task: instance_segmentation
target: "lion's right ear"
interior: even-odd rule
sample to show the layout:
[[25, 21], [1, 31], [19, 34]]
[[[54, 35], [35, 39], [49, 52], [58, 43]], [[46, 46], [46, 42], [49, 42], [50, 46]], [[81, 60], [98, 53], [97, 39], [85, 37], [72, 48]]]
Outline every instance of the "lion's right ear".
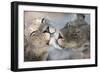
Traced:
[[43, 32], [44, 33], [50, 33], [49, 29], [49, 25]]

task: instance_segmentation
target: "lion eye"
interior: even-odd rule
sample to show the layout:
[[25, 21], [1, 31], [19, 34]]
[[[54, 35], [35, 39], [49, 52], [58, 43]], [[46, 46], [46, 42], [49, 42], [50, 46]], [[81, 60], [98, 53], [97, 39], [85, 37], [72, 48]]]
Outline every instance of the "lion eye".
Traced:
[[31, 36], [33, 36], [36, 32], [37, 31], [33, 31], [30, 35]]

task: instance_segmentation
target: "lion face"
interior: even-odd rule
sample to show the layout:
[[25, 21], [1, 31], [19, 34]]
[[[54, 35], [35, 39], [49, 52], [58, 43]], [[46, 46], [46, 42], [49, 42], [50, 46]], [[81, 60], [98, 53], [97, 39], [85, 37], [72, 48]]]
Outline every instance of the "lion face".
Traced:
[[40, 61], [44, 59], [45, 57], [46, 59], [47, 53], [48, 47], [49, 47], [48, 43], [49, 39], [47, 36], [48, 36], [47, 33], [45, 33], [38, 31], [34, 31], [36, 32], [32, 33], [28, 41], [28, 46], [29, 47], [25, 48], [25, 55], [26, 61], [31, 61], [29, 60], [34, 61]]
[[49, 40], [48, 34], [47, 33], [39, 32], [41, 31], [37, 31], [33, 33], [30, 37], [30, 44], [37, 47], [41, 48], [45, 46], [47, 46], [47, 44]]
[[79, 48], [84, 42], [89, 40], [90, 36], [89, 37], [90, 34], [89, 29], [89, 25], [85, 25], [78, 27], [80, 26], [76, 26], [70, 25], [67, 29], [66, 27], [66, 31], [64, 31], [64, 34], [62, 31], [63, 38], [62, 39], [58, 39], [58, 43], [61, 44], [59, 45], [65, 48]]

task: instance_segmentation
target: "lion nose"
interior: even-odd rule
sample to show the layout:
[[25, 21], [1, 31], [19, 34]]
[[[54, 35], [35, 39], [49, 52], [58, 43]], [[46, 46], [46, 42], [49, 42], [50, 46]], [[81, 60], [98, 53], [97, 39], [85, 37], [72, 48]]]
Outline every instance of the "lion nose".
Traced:
[[63, 38], [59, 32], [59, 34], [58, 39], [62, 39]]
[[49, 39], [48, 42], [45, 44], [49, 45]]
[[43, 31], [43, 33], [50, 33], [49, 30], [49, 25], [46, 29], [46, 30]]

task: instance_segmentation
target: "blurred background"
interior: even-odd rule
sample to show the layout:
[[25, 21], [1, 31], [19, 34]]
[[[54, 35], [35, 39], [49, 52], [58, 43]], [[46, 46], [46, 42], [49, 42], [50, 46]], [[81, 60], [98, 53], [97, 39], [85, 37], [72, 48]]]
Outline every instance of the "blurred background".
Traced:
[[[53, 22], [53, 26], [54, 26], [59, 29], [63, 28], [66, 23], [72, 21], [76, 18], [76, 13], [61, 13], [57, 12], [59, 13], [55, 12], [42, 12], [30, 11], [26, 11], [24, 12], [25, 16], [24, 14], [25, 18], [25, 27], [27, 27], [33, 23], [31, 22], [35, 19], [33, 18], [45, 17], [52, 21]], [[85, 20], [89, 25], [90, 23], [90, 14], [85, 14]]]

